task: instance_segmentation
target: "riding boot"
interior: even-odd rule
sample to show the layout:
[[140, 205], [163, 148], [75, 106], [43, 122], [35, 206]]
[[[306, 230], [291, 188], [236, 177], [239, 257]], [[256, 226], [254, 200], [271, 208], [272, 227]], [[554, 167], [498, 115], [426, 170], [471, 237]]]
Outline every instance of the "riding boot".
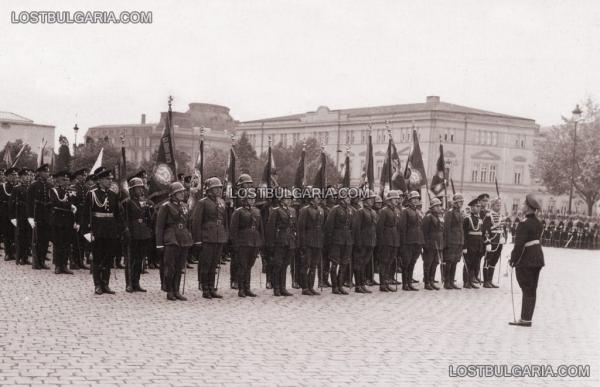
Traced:
[[348, 295], [348, 293], [344, 288], [344, 269], [343, 271], [344, 266], [341, 266], [339, 271], [338, 274], [337, 280], [338, 286], [338, 290], [339, 294], [346, 295]]
[[286, 290], [287, 271], [284, 266], [280, 273], [280, 283], [279, 281], [280, 287], [280, 291], [281, 295], [286, 296], [293, 296], [293, 294]]
[[524, 321], [531, 322], [534, 311], [535, 310], [536, 298], [535, 296], [532, 297], [523, 295], [522, 299], [522, 303], [521, 320]]

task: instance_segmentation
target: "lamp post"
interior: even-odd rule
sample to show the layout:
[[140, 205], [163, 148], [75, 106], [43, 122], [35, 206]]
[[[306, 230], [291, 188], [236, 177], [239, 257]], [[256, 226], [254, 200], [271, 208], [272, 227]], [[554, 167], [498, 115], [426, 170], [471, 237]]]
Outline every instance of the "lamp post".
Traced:
[[575, 157], [576, 155], [577, 131], [577, 124], [580, 118], [582, 113], [578, 104], [572, 112], [572, 118], [574, 122], [574, 134], [572, 154], [571, 167], [571, 178], [569, 198], [569, 205], [568, 210], [569, 216], [572, 212], [572, 204], [574, 185], [574, 181], [576, 161]]
[[73, 154], [75, 154], [77, 150], [77, 136], [79, 129], [77, 124], [76, 123], [73, 129], [74, 131], [74, 142], [73, 146], [74, 146]]

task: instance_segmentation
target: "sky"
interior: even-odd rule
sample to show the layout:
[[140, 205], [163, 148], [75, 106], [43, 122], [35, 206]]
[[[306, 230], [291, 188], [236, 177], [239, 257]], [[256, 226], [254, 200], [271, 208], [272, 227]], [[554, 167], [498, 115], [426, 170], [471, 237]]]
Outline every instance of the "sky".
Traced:
[[[0, 111], [9, 111], [32, 119], [38, 123], [55, 125], [58, 134], [72, 136], [75, 122], [81, 129], [78, 140], [91, 125], [138, 123], [143, 112], [149, 122], [158, 122], [160, 111], [166, 111], [168, 95], [174, 95], [173, 110], [186, 111], [189, 102], [213, 103], [228, 106], [234, 119], [242, 121], [312, 111], [322, 104], [332, 109], [423, 102], [427, 95], [439, 95], [443, 101], [496, 112], [531, 118], [543, 126], [559, 123], [561, 115], [569, 116], [574, 106], [589, 97], [600, 100], [600, 0], [542, 1], [515, 0], [493, 1], [306, 0], [127, 1], [45, 1], [3, 0], [0, 5]], [[42, 10], [69, 11], [152, 11], [153, 23], [145, 25], [87, 24], [11, 24], [11, 12]]]

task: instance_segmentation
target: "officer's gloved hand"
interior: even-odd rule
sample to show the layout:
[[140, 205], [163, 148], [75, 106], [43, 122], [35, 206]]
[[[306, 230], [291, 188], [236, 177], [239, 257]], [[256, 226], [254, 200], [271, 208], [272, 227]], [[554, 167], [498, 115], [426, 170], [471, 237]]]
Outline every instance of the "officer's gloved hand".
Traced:
[[77, 211], [77, 207], [76, 206], [72, 204], [71, 206], [71, 210], [73, 214], [76, 214]]
[[11, 219], [11, 223], [12, 223], [14, 227], [17, 227], [17, 219]]
[[467, 254], [467, 249], [463, 249], [462, 253], [465, 254]]
[[88, 232], [89, 233], [87, 233], [83, 235], [85, 239], [89, 242], [92, 242], [94, 238], [93, 238], [92, 234]]
[[158, 246], [157, 245], [156, 250], [157, 257], [161, 263], [162, 264], [164, 256], [164, 246]]
[[76, 223], [74, 223], [73, 228], [74, 230], [79, 231], [80, 227], [80, 225]]
[[492, 248], [491, 244], [487, 244], [486, 247], [486, 252], [491, 252]]
[[34, 227], [35, 229], [35, 222], [33, 218], [28, 218], [28, 222], [33, 230]]
[[509, 261], [510, 262], [508, 262], [511, 267], [514, 267], [515, 265], [515, 264], [511, 258]]

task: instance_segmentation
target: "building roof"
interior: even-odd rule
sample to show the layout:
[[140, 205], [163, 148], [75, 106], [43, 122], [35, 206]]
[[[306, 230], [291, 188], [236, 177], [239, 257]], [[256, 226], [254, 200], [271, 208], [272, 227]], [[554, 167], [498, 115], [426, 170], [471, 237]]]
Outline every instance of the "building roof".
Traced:
[[147, 123], [145, 124], [121, 124], [103, 125], [95, 126], [88, 128], [91, 129], [103, 129], [120, 128], [129, 127], [133, 128], [154, 127], [159, 124], [155, 123]]
[[[337, 113], [351, 117], [408, 113], [412, 113], [434, 111], [456, 113], [483, 115], [504, 118], [526, 120], [534, 121], [532, 119], [515, 116], [487, 111], [449, 103], [440, 101], [439, 97], [435, 96], [428, 96], [426, 103], [401, 104], [370, 107], [330, 110], [326, 107], [321, 107], [317, 110], [325, 109], [331, 113]], [[279, 121], [298, 121], [303, 117], [314, 112], [307, 112], [309, 113], [295, 114], [241, 122], [242, 124], [247, 123], [272, 122]]]
[[29, 123], [33, 123], [33, 120], [27, 118], [16, 114], [15, 113], [0, 111], [0, 121], [5, 122], [16, 122]]

